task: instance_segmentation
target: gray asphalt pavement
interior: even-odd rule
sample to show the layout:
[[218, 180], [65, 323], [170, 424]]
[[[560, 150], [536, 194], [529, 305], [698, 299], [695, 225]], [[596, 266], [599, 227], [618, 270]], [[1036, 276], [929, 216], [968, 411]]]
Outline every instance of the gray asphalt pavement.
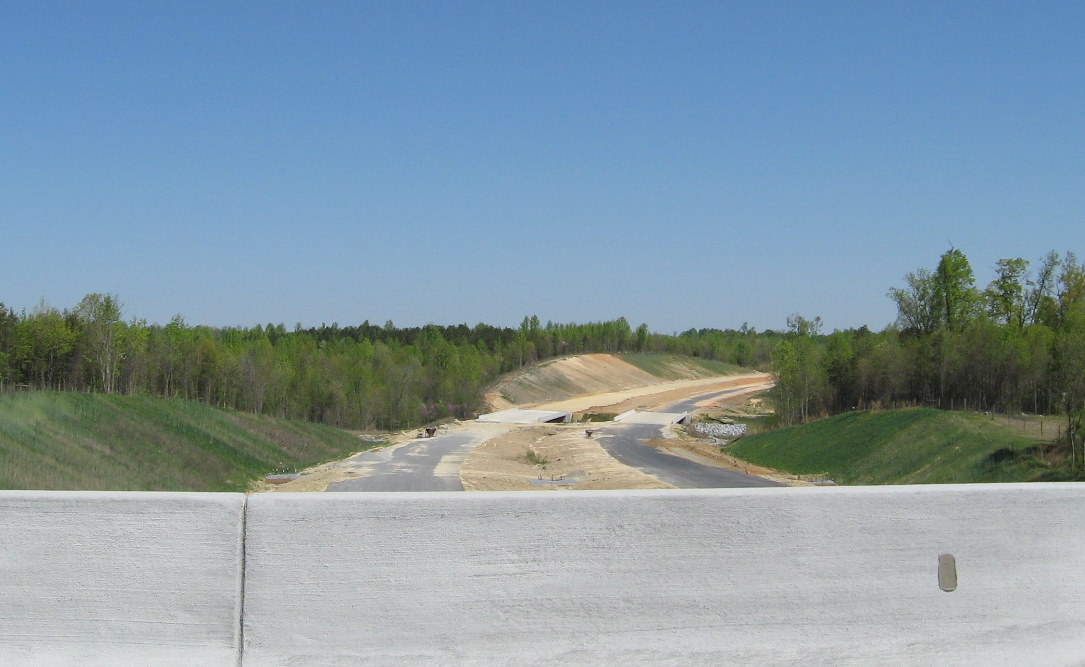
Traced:
[[725, 488], [779, 486], [779, 484], [754, 476], [734, 471], [696, 463], [692, 461], [643, 444], [646, 440], [662, 437], [662, 426], [643, 424], [630, 424], [622, 426], [613, 426], [600, 429], [597, 436], [601, 444], [609, 454], [621, 462], [643, 471], [679, 488]]
[[416, 439], [393, 448], [361, 453], [343, 462], [343, 466], [358, 469], [361, 477], [331, 484], [326, 490], [331, 492], [418, 491], [451, 491], [464, 490], [459, 477], [459, 464], [472, 448], [492, 433], [484, 431], [478, 433], [462, 432], [438, 435], [432, 438]]

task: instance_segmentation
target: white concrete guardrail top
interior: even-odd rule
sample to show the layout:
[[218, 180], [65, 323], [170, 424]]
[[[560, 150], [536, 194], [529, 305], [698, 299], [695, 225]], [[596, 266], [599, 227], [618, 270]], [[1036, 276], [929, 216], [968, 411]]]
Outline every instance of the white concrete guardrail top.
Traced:
[[1085, 487], [1075, 483], [586, 492], [291, 494], [181, 494], [0, 491], [0, 664], [344, 665], [349, 664], [659, 664], [1085, 664]]

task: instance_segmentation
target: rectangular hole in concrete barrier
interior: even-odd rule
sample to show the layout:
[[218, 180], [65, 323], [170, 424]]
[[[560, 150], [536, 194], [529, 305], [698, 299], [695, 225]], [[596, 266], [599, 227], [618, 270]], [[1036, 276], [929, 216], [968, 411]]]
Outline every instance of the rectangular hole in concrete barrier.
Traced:
[[953, 592], [957, 587], [957, 573], [955, 559], [953, 555], [949, 554], [941, 554], [938, 559], [938, 581], [940, 589], [946, 592]]

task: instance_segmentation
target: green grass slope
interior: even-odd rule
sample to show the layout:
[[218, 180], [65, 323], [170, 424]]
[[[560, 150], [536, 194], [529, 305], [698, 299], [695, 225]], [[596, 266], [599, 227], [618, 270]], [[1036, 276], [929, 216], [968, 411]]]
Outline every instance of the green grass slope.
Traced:
[[276, 470], [301, 468], [373, 446], [344, 431], [320, 425], [215, 409], [200, 403], [178, 400], [62, 392], [0, 393], [0, 489], [206, 491], [244, 491], [251, 481]]
[[617, 355], [624, 361], [648, 373], [664, 380], [677, 380], [745, 373], [749, 373], [750, 369], [718, 361], [692, 357], [675, 355], [636, 353], [625, 353]]
[[1034, 459], [1028, 450], [1038, 444], [1037, 440], [1014, 432], [982, 415], [918, 408], [879, 412], [849, 412], [807, 424], [745, 437], [728, 448], [728, 452], [741, 459], [796, 474], [823, 475], [839, 484], [873, 485], [882, 484], [999, 482], [1031, 481], [1042, 476], [1047, 469]]

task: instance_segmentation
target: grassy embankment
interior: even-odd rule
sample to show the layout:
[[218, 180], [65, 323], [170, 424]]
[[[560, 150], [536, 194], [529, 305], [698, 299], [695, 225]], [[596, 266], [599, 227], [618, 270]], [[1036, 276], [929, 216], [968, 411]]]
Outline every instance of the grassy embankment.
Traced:
[[617, 354], [624, 361], [648, 373], [664, 380], [677, 380], [745, 373], [750, 373], [750, 369], [718, 361], [691, 357], [672, 355], [635, 353]]
[[807, 424], [744, 437], [726, 450], [742, 460], [795, 474], [826, 477], [840, 484], [858, 485], [934, 483], [1009, 482], [1068, 479], [1058, 466], [1050, 467], [1044, 453], [1054, 436], [1055, 420], [1050, 418], [1046, 440], [1019, 430], [1006, 420], [979, 414], [916, 408], [876, 412], [849, 412]]
[[275, 471], [294, 470], [375, 446], [344, 431], [320, 425], [212, 408], [201, 403], [179, 400], [61, 392], [0, 393], [0, 489], [206, 491], [244, 491], [253, 480]]

